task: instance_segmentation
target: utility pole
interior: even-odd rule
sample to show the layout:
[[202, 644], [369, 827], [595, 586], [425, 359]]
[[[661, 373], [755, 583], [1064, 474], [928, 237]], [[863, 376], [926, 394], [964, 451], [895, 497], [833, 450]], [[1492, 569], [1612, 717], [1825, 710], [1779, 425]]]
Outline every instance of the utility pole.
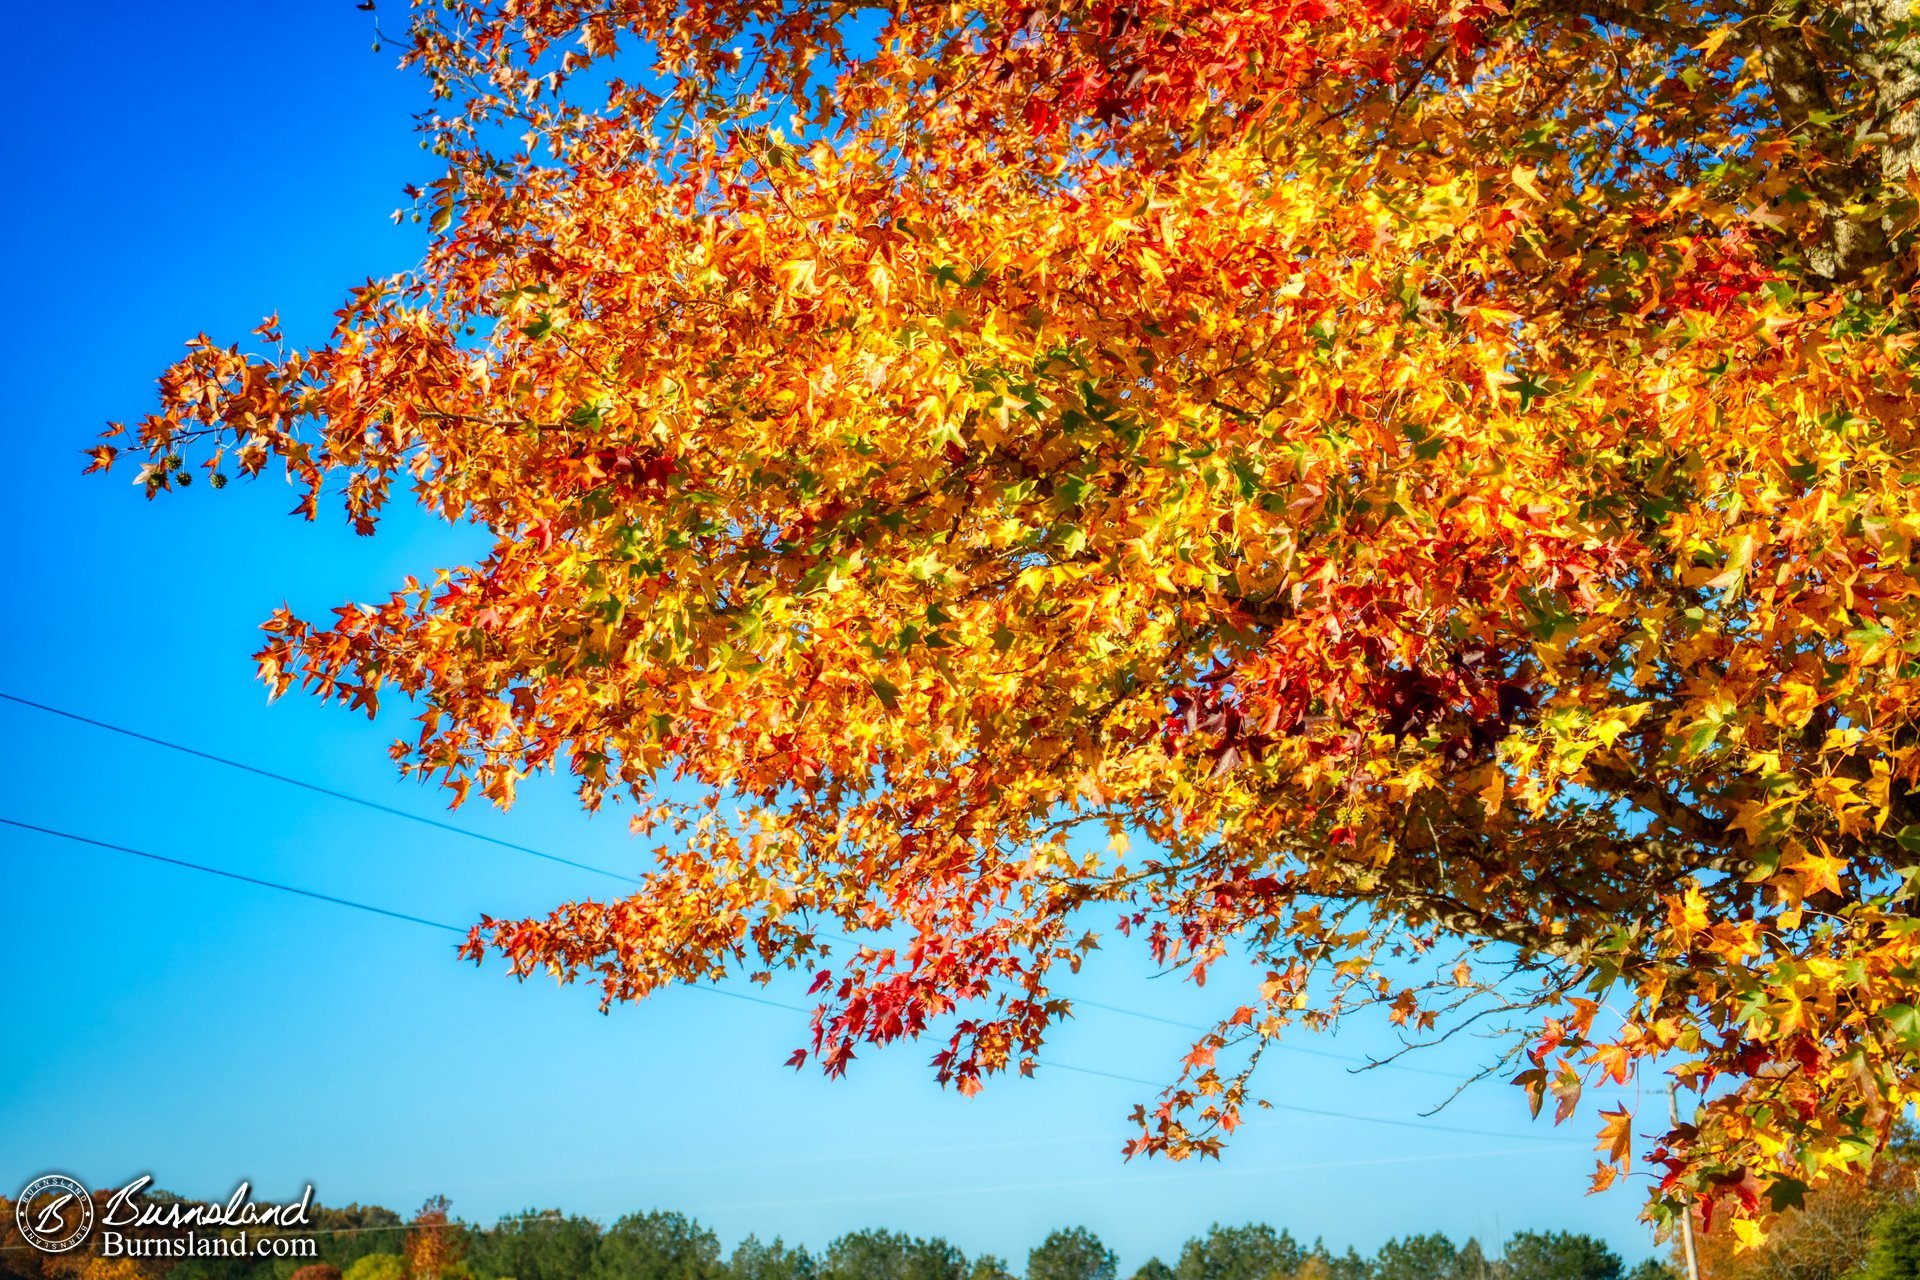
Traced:
[[[1690, 1203], [1682, 1209], [1681, 1230], [1688, 1280], [1700, 1280], [1700, 1276], [1692, 1225], [1692, 1207]], [[1676, 1128], [1680, 1122], [1677, 1098], [1677, 1084], [1670, 1081], [1668, 1090], [1671, 1122]]]

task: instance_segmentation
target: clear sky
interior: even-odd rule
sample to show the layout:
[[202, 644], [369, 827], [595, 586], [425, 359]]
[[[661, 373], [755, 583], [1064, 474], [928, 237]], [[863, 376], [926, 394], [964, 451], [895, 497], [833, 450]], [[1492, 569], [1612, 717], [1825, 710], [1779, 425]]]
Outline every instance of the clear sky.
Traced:
[[[181, 1194], [222, 1198], [244, 1176], [265, 1193], [380, 1202], [404, 1212], [440, 1192], [469, 1220], [550, 1205], [603, 1218], [646, 1207], [687, 1210], [732, 1244], [749, 1231], [814, 1246], [862, 1225], [936, 1234], [1016, 1261], [1052, 1227], [1084, 1223], [1120, 1252], [1123, 1274], [1214, 1222], [1264, 1220], [1343, 1250], [1426, 1229], [1495, 1240], [1520, 1228], [1589, 1230], [1634, 1262], [1653, 1248], [1636, 1217], [1642, 1186], [1587, 1197], [1592, 1125], [1530, 1124], [1518, 1090], [1483, 1084], [1430, 1120], [1450, 1081], [1418, 1070], [1349, 1074], [1343, 1061], [1294, 1051], [1272, 1054], [1262, 1084], [1273, 1101], [1374, 1122], [1284, 1110], [1255, 1119], [1219, 1165], [1122, 1164], [1126, 1113], [1148, 1086], [1056, 1068], [966, 1101], [931, 1082], [930, 1044], [865, 1055], [843, 1082], [781, 1067], [807, 1034], [803, 1014], [679, 990], [602, 1018], [593, 995], [454, 962], [451, 933], [0, 826], [0, 976], [10, 997], [0, 1055], [0, 1193], [53, 1169], [105, 1186], [145, 1173]], [[7, 577], [0, 690], [422, 814], [446, 818], [436, 794], [396, 781], [383, 750], [398, 729], [292, 696], [270, 707], [251, 671], [257, 624], [283, 600], [312, 615], [469, 554], [477, 537], [402, 513], [365, 541], [327, 511], [315, 526], [285, 517], [294, 495], [277, 479], [145, 503], [126, 475], [81, 478], [81, 451], [105, 422], [149, 409], [155, 376], [196, 331], [232, 342], [277, 308], [293, 341], [318, 339], [350, 284], [409, 265], [420, 233], [388, 222], [404, 182], [435, 176], [409, 129], [419, 93], [349, 0], [158, 5], [109, 2], [12, 20], [0, 208], [10, 318], [1, 351]], [[612, 882], [1, 701], [0, 816], [448, 922], [539, 911]], [[628, 872], [642, 856], [618, 812], [590, 821], [557, 783], [529, 786], [510, 815], [476, 806], [448, 818], [464, 829]], [[1170, 1023], [1087, 1007], [1047, 1051], [1050, 1062], [1159, 1081], [1169, 1075], [1192, 1033]], [[1177, 1022], [1215, 1016], [1228, 972], [1197, 993], [1111, 935], [1072, 994]], [[1385, 1029], [1359, 1026], [1305, 1048], [1349, 1056], [1391, 1049]], [[1473, 1066], [1476, 1045], [1421, 1057], [1423, 1071]], [[797, 983], [769, 997], [804, 1003]]]

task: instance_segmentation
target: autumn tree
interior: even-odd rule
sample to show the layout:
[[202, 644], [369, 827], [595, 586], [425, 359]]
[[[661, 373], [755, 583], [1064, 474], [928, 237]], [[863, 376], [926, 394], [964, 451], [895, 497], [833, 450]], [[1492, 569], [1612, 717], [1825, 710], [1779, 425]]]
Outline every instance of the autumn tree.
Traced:
[[1910, 874], [1920, 862], [1920, 636], [1913, 395], [1920, 48], [1905, 0], [960, 0], [416, 0], [400, 45], [438, 97], [422, 139], [442, 164], [415, 196], [432, 238], [417, 270], [353, 289], [319, 344], [194, 342], [161, 380], [159, 408], [93, 451], [98, 468], [129, 452], [148, 494], [284, 468], [309, 519], [330, 494], [363, 534], [395, 498], [489, 531], [492, 550], [316, 620], [277, 611], [258, 657], [263, 679], [367, 710], [399, 698], [418, 720], [393, 750], [401, 769], [507, 805], [528, 773], [566, 769], [589, 807], [618, 797], [659, 844], [637, 892], [475, 926], [467, 954], [595, 985], [610, 1004], [677, 982], [798, 971], [820, 1003], [802, 1061], [842, 1074], [861, 1046], [931, 1036], [936, 1077], [969, 1093], [998, 1071], [1028, 1071], [1098, 933], [1118, 927], [1163, 964], [1224, 987], [1220, 1018], [1140, 1112], [1130, 1154], [1213, 1155], [1241, 1118], [1263, 1047], [1373, 1008], [1418, 1042], [1474, 1021], [1509, 1029], [1496, 1069], [1565, 1120], [1589, 1085], [1667, 1070], [1700, 1101], [1680, 1125], [1619, 1109], [1602, 1117], [1599, 1186], [1647, 1157], [1657, 1219], [1694, 1206], [1746, 1232], [1820, 1182], [1868, 1165], [1916, 1088], [1920, 995]]
[[[1885, 1226], [1905, 1216], [1920, 1215], [1920, 1142], [1910, 1125], [1902, 1124], [1871, 1173], [1833, 1179], [1778, 1216], [1764, 1242], [1749, 1249], [1729, 1228], [1697, 1229], [1696, 1243], [1703, 1280], [1854, 1280], [1867, 1266]], [[1679, 1240], [1674, 1242], [1671, 1270], [1684, 1275], [1684, 1257]]]
[[461, 1230], [450, 1218], [450, 1201], [442, 1194], [427, 1199], [408, 1225], [404, 1249], [406, 1280], [450, 1280], [464, 1253], [464, 1243]]

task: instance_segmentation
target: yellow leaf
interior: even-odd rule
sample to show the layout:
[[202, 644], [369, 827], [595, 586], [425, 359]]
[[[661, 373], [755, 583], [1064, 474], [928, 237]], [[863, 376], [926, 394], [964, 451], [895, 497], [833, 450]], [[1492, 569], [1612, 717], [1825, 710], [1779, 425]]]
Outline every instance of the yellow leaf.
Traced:
[[1497, 766], [1491, 769], [1489, 779], [1479, 793], [1487, 816], [1492, 817], [1499, 813], [1503, 803], [1506, 787], [1505, 773]]

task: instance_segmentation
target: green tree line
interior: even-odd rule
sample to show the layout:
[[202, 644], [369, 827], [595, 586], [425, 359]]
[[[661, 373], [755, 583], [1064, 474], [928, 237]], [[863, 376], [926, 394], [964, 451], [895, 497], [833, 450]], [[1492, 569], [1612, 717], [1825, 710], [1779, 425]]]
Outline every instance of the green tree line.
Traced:
[[[882, 1229], [863, 1229], [840, 1236], [816, 1254], [803, 1246], [748, 1236], [728, 1256], [713, 1233], [679, 1213], [663, 1212], [624, 1216], [604, 1231], [590, 1219], [537, 1212], [465, 1232], [465, 1253], [456, 1280], [1120, 1280], [1117, 1254], [1083, 1226], [1054, 1231], [1028, 1253], [1023, 1269], [991, 1252], [972, 1257], [942, 1238], [921, 1238]], [[1250, 1224], [1215, 1227], [1185, 1242], [1168, 1262], [1154, 1256], [1132, 1273], [1131, 1280], [1672, 1280], [1666, 1267], [1650, 1260], [1631, 1270], [1604, 1243], [1590, 1236], [1563, 1232], [1518, 1232], [1494, 1258], [1473, 1238], [1460, 1245], [1438, 1232], [1391, 1240], [1369, 1257], [1351, 1249], [1336, 1255], [1319, 1241], [1305, 1245], [1285, 1230]], [[344, 1280], [409, 1280], [402, 1255], [369, 1251], [343, 1269]]]
[[[1603, 1242], [1587, 1234], [1519, 1231], [1492, 1254], [1473, 1238], [1459, 1244], [1439, 1232], [1391, 1239], [1369, 1256], [1350, 1248], [1341, 1254], [1265, 1224], [1216, 1225], [1122, 1278], [1116, 1253], [1084, 1226], [1055, 1230], [1028, 1252], [1023, 1265], [988, 1252], [971, 1257], [949, 1241], [872, 1228], [845, 1233], [819, 1250], [749, 1235], [728, 1254], [715, 1233], [681, 1212], [630, 1213], [605, 1226], [593, 1219], [552, 1209], [531, 1209], [485, 1226], [421, 1214], [409, 1221], [385, 1207], [315, 1208], [320, 1255], [316, 1260], [197, 1258], [142, 1270], [174, 1280], [1673, 1280], [1667, 1267], [1651, 1259], [1631, 1268]], [[0, 1274], [39, 1280], [40, 1272], [7, 1270], [22, 1259], [0, 1254]], [[428, 1236], [437, 1237], [438, 1248], [420, 1247]], [[446, 1202], [436, 1199], [428, 1207], [441, 1213]]]
[[[987, 1252], [973, 1257], [949, 1241], [872, 1228], [846, 1233], [819, 1250], [750, 1235], [727, 1253], [715, 1233], [681, 1212], [630, 1213], [608, 1224], [555, 1209], [532, 1209], [484, 1226], [450, 1217], [448, 1201], [435, 1196], [410, 1218], [382, 1206], [313, 1207], [310, 1231], [319, 1243], [317, 1258], [100, 1259], [83, 1250], [53, 1258], [29, 1248], [12, 1228], [13, 1203], [0, 1196], [0, 1280], [604, 1280], [1680, 1280], [1683, 1271], [1677, 1239], [1669, 1262], [1648, 1259], [1631, 1266], [1594, 1236], [1561, 1231], [1520, 1231], [1492, 1251], [1471, 1238], [1460, 1244], [1438, 1232], [1390, 1239], [1369, 1256], [1350, 1248], [1341, 1253], [1264, 1224], [1216, 1225], [1122, 1277], [1115, 1252], [1084, 1226], [1055, 1230], [1028, 1252], [1023, 1265]], [[1827, 1191], [1785, 1214], [1761, 1249], [1735, 1251], [1725, 1232], [1702, 1232], [1699, 1253], [1702, 1280], [1920, 1280], [1920, 1183], [1913, 1139], [1903, 1133], [1890, 1159], [1868, 1180]], [[178, 1198], [157, 1191], [140, 1199], [163, 1203]]]

